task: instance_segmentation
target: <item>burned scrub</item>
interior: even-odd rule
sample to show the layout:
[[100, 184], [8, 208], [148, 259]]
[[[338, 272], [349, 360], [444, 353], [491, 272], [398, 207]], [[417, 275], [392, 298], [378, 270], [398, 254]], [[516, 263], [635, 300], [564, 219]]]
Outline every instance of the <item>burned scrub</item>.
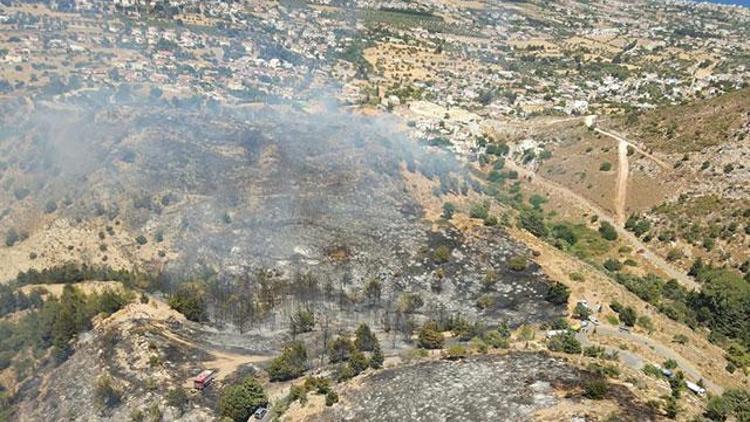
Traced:
[[[438, 421], [467, 420], [482, 421], [511, 420], [515, 421], [534, 420], [534, 413], [557, 404], [563, 400], [577, 400], [575, 392], [568, 398], [561, 398], [560, 391], [574, 391], [588, 380], [593, 379], [592, 374], [575, 369], [563, 361], [542, 354], [516, 352], [500, 356], [496, 355], [471, 358], [459, 362], [441, 361], [424, 362], [409, 366], [377, 372], [362, 381], [362, 385], [343, 391], [340, 404], [308, 419], [311, 420], [333, 421], [350, 420], [387, 421], [397, 420]], [[624, 387], [611, 385], [608, 394], [627, 408], [634, 420], [652, 420], [656, 418], [653, 411], [638, 403], [635, 397]]]

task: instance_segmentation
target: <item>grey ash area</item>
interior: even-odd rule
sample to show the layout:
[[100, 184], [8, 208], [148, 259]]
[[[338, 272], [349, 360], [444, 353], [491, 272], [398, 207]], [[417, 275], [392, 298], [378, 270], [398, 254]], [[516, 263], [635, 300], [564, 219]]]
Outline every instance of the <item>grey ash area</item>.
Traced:
[[553, 393], [556, 386], [569, 387], [577, 385], [585, 374], [558, 359], [535, 353], [512, 353], [500, 356], [485, 356], [456, 362], [446, 361], [433, 361], [375, 373], [364, 381], [362, 386], [343, 393], [341, 404], [325, 411], [317, 420], [328, 421], [398, 421], [402, 420], [435, 422], [442, 421], [514, 421], [529, 420], [534, 411], [557, 404], [557, 399]]

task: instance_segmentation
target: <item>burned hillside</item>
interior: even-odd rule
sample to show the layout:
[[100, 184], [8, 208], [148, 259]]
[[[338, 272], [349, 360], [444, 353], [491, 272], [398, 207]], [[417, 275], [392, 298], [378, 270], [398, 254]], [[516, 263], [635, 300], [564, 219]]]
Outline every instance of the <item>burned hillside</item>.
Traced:
[[[100, 250], [86, 256], [91, 266], [118, 262], [111, 257], [122, 252], [142, 271], [161, 274], [158, 288], [171, 292], [179, 288], [181, 280], [193, 279], [196, 271], [213, 273], [199, 283], [206, 294], [212, 318], [231, 322], [228, 297], [253, 297], [252, 324], [260, 323], [280, 309], [286, 315], [299, 306], [313, 307], [332, 302], [352, 316], [364, 309], [379, 309], [387, 314], [401, 310], [408, 314], [455, 314], [517, 324], [548, 319], [561, 312], [544, 300], [549, 283], [533, 263], [526, 269], [509, 270], [508, 259], [530, 257], [530, 252], [494, 227], [464, 234], [447, 223], [435, 228], [423, 221], [420, 204], [409, 194], [401, 172], [421, 173], [435, 184], [434, 194], [466, 195], [480, 186], [451, 154], [409, 138], [395, 120], [346, 112], [326, 104], [307, 112], [285, 105], [240, 109], [207, 105], [191, 107], [153, 106], [146, 114], [132, 102], [95, 108], [37, 106], [25, 122], [7, 131], [5, 143], [8, 156], [3, 176], [9, 206], [3, 216], [4, 223], [25, 236], [44, 229], [44, 222], [64, 220], [73, 228], [93, 222], [105, 229], [91, 235]], [[48, 252], [30, 263], [31, 267], [50, 264]], [[417, 305], [403, 305], [405, 293], [418, 297]], [[488, 286], [481, 282], [490, 275], [498, 281]], [[34, 237], [17, 243], [34, 243]]]

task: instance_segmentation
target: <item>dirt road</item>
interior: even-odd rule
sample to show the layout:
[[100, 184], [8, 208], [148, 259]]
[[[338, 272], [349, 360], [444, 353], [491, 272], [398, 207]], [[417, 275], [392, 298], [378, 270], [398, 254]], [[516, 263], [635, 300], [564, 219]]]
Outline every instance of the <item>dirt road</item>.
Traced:
[[619, 225], [624, 224], [626, 219], [626, 206], [628, 179], [629, 175], [628, 148], [628, 143], [622, 140], [618, 140], [618, 167], [615, 197], [614, 203], [616, 212], [615, 218], [618, 224]]
[[[637, 344], [647, 348], [665, 360], [671, 359], [677, 362], [679, 369], [684, 372], [688, 380], [696, 382], [702, 379], [708, 391], [719, 394], [723, 393], [723, 388], [702, 374], [687, 360], [670, 348], [645, 336], [638, 334], [621, 330], [616, 327], [612, 327], [604, 325], [600, 325], [596, 327], [596, 334], [591, 333], [592, 329], [587, 332], [582, 330], [577, 336], [580, 342], [585, 345], [589, 344], [588, 335], [620, 338], [631, 344]], [[645, 365], [646, 361], [638, 355], [632, 352], [616, 349], [612, 349], [618, 351], [622, 359], [622, 362], [634, 369], [639, 370]]]
[[595, 131], [610, 137], [616, 140], [621, 143], [625, 143], [626, 147], [629, 146], [639, 153], [647, 157], [652, 160], [661, 167], [666, 170], [671, 170], [673, 167], [661, 159], [646, 151], [639, 146], [630, 141], [623, 136], [612, 131], [606, 130], [599, 128], [594, 128]]

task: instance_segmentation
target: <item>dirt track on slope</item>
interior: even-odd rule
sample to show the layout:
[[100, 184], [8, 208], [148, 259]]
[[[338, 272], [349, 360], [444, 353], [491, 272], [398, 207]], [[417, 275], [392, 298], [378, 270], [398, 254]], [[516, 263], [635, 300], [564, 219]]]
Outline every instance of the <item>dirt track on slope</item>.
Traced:
[[616, 213], [615, 218], [619, 226], [625, 222], [627, 190], [629, 173], [629, 164], [627, 152], [628, 144], [622, 140], [618, 140], [618, 167], [616, 189], [614, 202]]

